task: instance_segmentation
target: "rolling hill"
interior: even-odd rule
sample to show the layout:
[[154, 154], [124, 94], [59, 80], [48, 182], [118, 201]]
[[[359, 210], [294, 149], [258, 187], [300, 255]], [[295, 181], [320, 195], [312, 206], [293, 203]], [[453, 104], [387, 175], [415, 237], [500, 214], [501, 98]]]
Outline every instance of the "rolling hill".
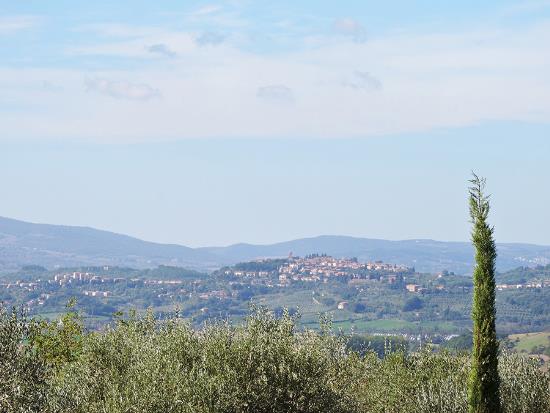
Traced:
[[[444, 242], [425, 239], [396, 241], [350, 237], [346, 236], [320, 236], [318, 237], [301, 239], [269, 245], [238, 244], [226, 247], [214, 248], [203, 248], [202, 250], [222, 257], [229, 261], [246, 261], [259, 257], [267, 257], [286, 256], [291, 252], [295, 255], [304, 255], [312, 253], [326, 253], [333, 256], [342, 257], [357, 257], [360, 261], [381, 260], [386, 262], [399, 263], [414, 267], [419, 271], [432, 272], [440, 271], [445, 269], [460, 274], [466, 274], [471, 272], [473, 264], [473, 247], [467, 242]], [[550, 247], [527, 244], [498, 244], [499, 255], [497, 261], [498, 270], [503, 271], [522, 266], [544, 265], [550, 263]]]
[[0, 217], [0, 268], [14, 269], [26, 264], [37, 264], [51, 268], [57, 266], [102, 265], [114, 265], [141, 268], [152, 267], [161, 264], [168, 264], [193, 268], [214, 268], [218, 266], [217, 258], [212, 256], [207, 251], [200, 251], [184, 246], [148, 242], [124, 235], [94, 229], [86, 227], [76, 227], [29, 223]]
[[[380, 260], [413, 266], [420, 271], [434, 272], [445, 269], [462, 274], [470, 273], [473, 263], [473, 250], [469, 243], [426, 240], [415, 240], [393, 241], [342, 236], [323, 236], [300, 239], [268, 245], [239, 244], [223, 247], [190, 248], [178, 245], [148, 242], [128, 236], [86, 227], [74, 227], [31, 223], [0, 217], [0, 271], [9, 271], [17, 269], [23, 265], [36, 264], [52, 268], [59, 266], [100, 265], [112, 265], [147, 268], [162, 264], [180, 266], [203, 270], [212, 270], [224, 265], [261, 258], [287, 256], [291, 251], [295, 256], [313, 253], [325, 253], [339, 257], [357, 257], [360, 261]], [[532, 266], [550, 263], [550, 247], [527, 244], [499, 244], [498, 269], [502, 271], [521, 266]]]

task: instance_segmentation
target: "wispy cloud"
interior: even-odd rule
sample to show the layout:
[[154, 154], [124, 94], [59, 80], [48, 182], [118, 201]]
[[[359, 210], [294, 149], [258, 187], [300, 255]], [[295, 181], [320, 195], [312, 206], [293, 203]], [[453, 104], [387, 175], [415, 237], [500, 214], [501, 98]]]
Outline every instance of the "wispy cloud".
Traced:
[[126, 38], [142, 37], [151, 36], [157, 34], [162, 31], [157, 27], [126, 24], [122, 23], [96, 23], [92, 24], [86, 24], [73, 28], [73, 31], [80, 32], [86, 32], [95, 34], [103, 37]]
[[0, 34], [9, 34], [34, 27], [40, 23], [41, 18], [37, 16], [23, 15], [19, 15], [17, 16], [0, 16]]
[[550, 8], [550, 0], [528, 0], [509, 5], [504, 8], [504, 13], [508, 14], [527, 13], [540, 11], [545, 9]]
[[374, 91], [382, 89], [382, 85], [381, 81], [369, 73], [370, 72], [355, 71], [350, 78], [346, 79], [342, 82], [343, 86], [353, 88], [351, 89], [359, 90]]
[[205, 16], [215, 14], [223, 10], [223, 7], [220, 5], [210, 4], [212, 5], [207, 5], [200, 8], [196, 10], [191, 13], [192, 16]]
[[47, 92], [54, 93], [58, 93], [63, 91], [63, 87], [59, 85], [48, 80], [43, 80], [45, 81], [42, 81], [41, 89]]
[[342, 35], [349, 36], [355, 41], [361, 43], [366, 41], [367, 35], [365, 27], [358, 21], [352, 18], [343, 18], [337, 19], [334, 23], [334, 28], [336, 32]]
[[273, 103], [290, 103], [294, 102], [294, 95], [291, 89], [284, 85], [267, 85], [267, 86], [258, 87], [256, 95], [260, 100]]
[[94, 91], [111, 97], [120, 99], [139, 100], [145, 101], [153, 98], [160, 97], [160, 92], [148, 85], [144, 84], [136, 84], [124, 81], [116, 81], [100, 78], [89, 78], [85, 80], [86, 89], [90, 91]]
[[[329, 35], [322, 38], [312, 46], [302, 43], [289, 50], [278, 50], [272, 53], [239, 46], [238, 40], [224, 43], [222, 47], [198, 48], [194, 34], [164, 30], [134, 38], [89, 42], [81, 53], [97, 54], [112, 67], [91, 73], [86, 86], [90, 93], [85, 93], [81, 68], [20, 70], [0, 67], [0, 89], [5, 100], [40, 108], [44, 115], [22, 111], [10, 114], [0, 113], [0, 124], [15, 137], [36, 136], [100, 139], [150, 140], [160, 136], [170, 139], [213, 137], [365, 137], [383, 134], [420, 132], [434, 129], [470, 125], [488, 120], [503, 121], [550, 122], [550, 56], [547, 52], [550, 41], [550, 23], [542, 22], [530, 25], [435, 32], [401, 32], [375, 36], [367, 42], [359, 44], [347, 38]], [[63, 87], [63, 92], [58, 94], [37, 92], [36, 88], [45, 78]], [[162, 46], [154, 52], [146, 49], [160, 44], [178, 55], [169, 62], [157, 58], [165, 51]], [[115, 98], [149, 102], [162, 94], [153, 104], [123, 104]], [[135, 58], [131, 65], [118, 66], [120, 56]], [[114, 56], [112, 61], [103, 57]]]
[[129, 31], [137, 34], [128, 39], [120, 39], [104, 41], [99, 41], [94, 44], [75, 46], [67, 50], [67, 53], [74, 55], [83, 55], [110, 56], [130, 58], [152, 58], [156, 55], [161, 55], [167, 57], [172, 57], [189, 52], [197, 48], [193, 34], [179, 31], [159, 31], [148, 33], [138, 34], [138, 28], [134, 31]]
[[165, 57], [169, 57], [171, 58], [176, 56], [176, 53], [170, 49], [167, 45], [161, 43], [159, 44], [155, 44], [150, 46], [146, 48], [149, 53], [160, 55]]
[[185, 22], [194, 26], [202, 25], [204, 27], [209, 27], [218, 29], [222, 28], [241, 29], [250, 25], [252, 22], [243, 16], [243, 8], [236, 4], [227, 3], [223, 6], [215, 4], [205, 6], [188, 13], [183, 16]]
[[196, 39], [196, 43], [201, 46], [205, 46], [212, 45], [214, 46], [220, 44], [225, 40], [225, 36], [221, 34], [214, 32], [206, 32], [199, 35]]

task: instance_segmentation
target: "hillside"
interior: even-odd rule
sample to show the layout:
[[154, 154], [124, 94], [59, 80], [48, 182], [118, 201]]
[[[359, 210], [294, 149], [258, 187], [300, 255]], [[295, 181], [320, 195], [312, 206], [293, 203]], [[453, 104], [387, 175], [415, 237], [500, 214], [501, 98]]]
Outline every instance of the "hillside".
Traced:
[[530, 267], [526, 267], [522, 266], [502, 273], [498, 275], [498, 281], [502, 283], [517, 284], [522, 284], [534, 280], [541, 280], [550, 279], [550, 265], [543, 266]]
[[[323, 236], [295, 240], [268, 245], [239, 244], [223, 247], [190, 248], [183, 246], [148, 242], [128, 236], [86, 227], [74, 227], [31, 223], [0, 217], [0, 271], [12, 271], [24, 265], [37, 264], [52, 268], [56, 266], [103, 265], [127, 266], [137, 268], [149, 268], [164, 264], [204, 270], [212, 270], [224, 265], [266, 257], [285, 257], [291, 252], [295, 255], [304, 255], [312, 253], [326, 253], [336, 257], [357, 257], [360, 261], [379, 260], [413, 266], [419, 271], [434, 272], [445, 269], [464, 275], [472, 270], [473, 252], [469, 243], [422, 240], [393, 241], [342, 236]], [[499, 244], [498, 269], [502, 271], [522, 266], [531, 266], [550, 263], [550, 247], [525, 244]]]
[[0, 217], [0, 269], [11, 270], [27, 264], [38, 264], [51, 268], [55, 266], [104, 265], [114, 265], [141, 268], [153, 267], [162, 264], [169, 264], [194, 268], [218, 267], [218, 262], [207, 251], [200, 251], [184, 246], [153, 243], [144, 241], [128, 236], [86, 227], [76, 227], [29, 223]]
[[[462, 242], [445, 242], [429, 240], [412, 240], [394, 241], [338, 236], [320, 236], [267, 245], [238, 244], [226, 247], [205, 248], [201, 250], [223, 257], [224, 261], [234, 262], [247, 261], [260, 257], [273, 257], [286, 256], [291, 252], [295, 255], [301, 256], [313, 253], [324, 253], [336, 257], [357, 257], [360, 261], [379, 260], [415, 267], [417, 271], [426, 272], [437, 272], [445, 269], [461, 274], [466, 274], [471, 271], [473, 264], [473, 250], [470, 243]], [[515, 243], [513, 244], [498, 244], [499, 255], [497, 261], [497, 266], [500, 272], [521, 266], [534, 266], [540, 264], [550, 263], [550, 247]]]

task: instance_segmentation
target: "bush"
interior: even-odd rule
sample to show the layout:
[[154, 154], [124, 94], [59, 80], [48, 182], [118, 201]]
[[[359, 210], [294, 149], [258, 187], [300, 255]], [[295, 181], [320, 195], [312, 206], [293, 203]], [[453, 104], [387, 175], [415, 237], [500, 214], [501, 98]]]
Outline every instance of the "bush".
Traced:
[[247, 301], [251, 300], [254, 296], [254, 292], [249, 289], [242, 289], [237, 295], [237, 299], [243, 301]]
[[84, 332], [83, 325], [80, 315], [76, 312], [71, 310], [76, 304], [76, 300], [72, 300], [66, 305], [69, 310], [57, 321], [49, 321], [43, 320], [37, 323], [29, 340], [35, 351], [45, 363], [52, 369], [57, 370], [66, 364], [77, 360], [82, 349], [83, 337]]
[[472, 350], [473, 340], [472, 333], [469, 332], [452, 338], [444, 343], [442, 346], [451, 351], [458, 352], [463, 352]]
[[0, 412], [41, 412], [45, 409], [47, 388], [47, 371], [46, 366], [28, 343], [30, 339], [35, 333], [37, 326], [34, 322], [27, 320], [25, 312], [18, 312], [14, 309], [8, 311], [0, 306]]
[[423, 306], [423, 302], [420, 298], [416, 297], [412, 297], [405, 302], [403, 306], [403, 311], [406, 312], [418, 310], [422, 308]]
[[[254, 310], [243, 325], [212, 324], [196, 331], [180, 319], [156, 320], [151, 313], [141, 317], [118, 318], [115, 324], [100, 332], [85, 333], [80, 331], [74, 315], [65, 316], [65, 326], [54, 323], [40, 325], [15, 312], [0, 311], [0, 412], [84, 413], [275, 412], [355, 412], [360, 413], [467, 412], [467, 377], [471, 361], [467, 355], [454, 355], [445, 352], [433, 353], [426, 347], [421, 353], [386, 352], [383, 359], [364, 345], [366, 339], [356, 336], [348, 338], [331, 333], [329, 323], [322, 322], [320, 331], [296, 330], [296, 319], [285, 310], [280, 318], [265, 310]], [[499, 360], [502, 405], [505, 413], [545, 413], [550, 411], [550, 374], [541, 370], [534, 360], [518, 355], [503, 354]]]
[[101, 334], [93, 334], [86, 340], [80, 360], [69, 364], [60, 373], [54, 387], [53, 408], [56, 412], [263, 412], [353, 412], [354, 401], [347, 389], [355, 381], [353, 376], [355, 356], [346, 354], [343, 343], [332, 335], [309, 332], [296, 333], [294, 319], [287, 314], [280, 320], [265, 311], [258, 311], [248, 319], [243, 327], [233, 328], [225, 324], [210, 325], [201, 331], [194, 331], [185, 323], [175, 320], [160, 325], [150, 316], [144, 319], [133, 319], [123, 322]]
[[[468, 355], [454, 356], [445, 352], [437, 353], [424, 351], [408, 356], [397, 353], [388, 355], [385, 359], [371, 358], [365, 366], [366, 375], [357, 393], [361, 406], [359, 411], [373, 413], [414, 413], [418, 412], [449, 413], [468, 413], [467, 394], [467, 379], [472, 360]], [[501, 402], [504, 413], [541, 413], [550, 411], [550, 374], [542, 371], [534, 360], [518, 355], [504, 354], [499, 361], [499, 372], [501, 379]]]
[[367, 308], [365, 304], [359, 302], [354, 304], [353, 311], [356, 313], [363, 313], [367, 311]]
[[364, 357], [369, 353], [373, 352], [380, 358], [382, 358], [389, 354], [399, 352], [406, 353], [409, 345], [408, 341], [402, 337], [394, 336], [376, 336], [352, 335], [348, 340], [346, 346], [348, 350], [356, 353], [362, 357]]

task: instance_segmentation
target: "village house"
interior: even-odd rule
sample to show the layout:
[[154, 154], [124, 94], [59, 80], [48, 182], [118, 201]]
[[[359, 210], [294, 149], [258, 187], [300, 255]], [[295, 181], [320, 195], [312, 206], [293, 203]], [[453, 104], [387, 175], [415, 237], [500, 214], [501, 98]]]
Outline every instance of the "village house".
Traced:
[[109, 291], [84, 291], [84, 295], [86, 296], [97, 297], [107, 297], [111, 295], [112, 293]]
[[416, 293], [420, 291], [421, 287], [420, 285], [414, 284], [407, 284], [406, 286], [406, 290], [409, 292]]

